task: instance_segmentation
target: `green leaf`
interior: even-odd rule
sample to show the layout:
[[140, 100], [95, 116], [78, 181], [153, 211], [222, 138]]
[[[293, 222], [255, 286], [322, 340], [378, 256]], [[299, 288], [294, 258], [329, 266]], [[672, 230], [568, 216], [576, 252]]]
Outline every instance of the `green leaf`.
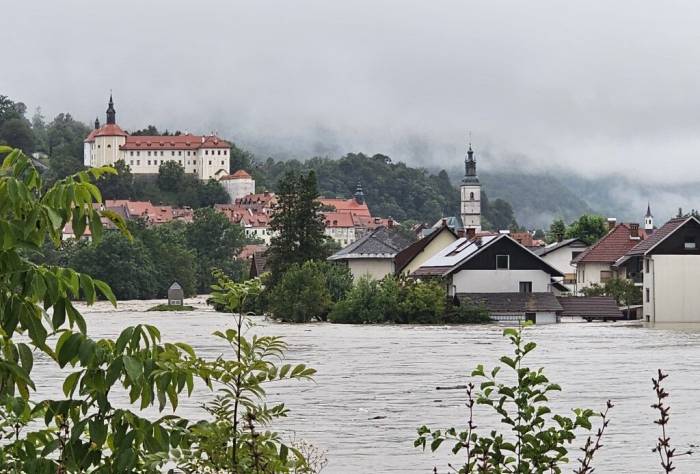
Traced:
[[83, 371], [72, 372], [64, 381], [63, 386], [63, 391], [65, 396], [72, 398], [75, 389], [81, 375]]
[[133, 382], [137, 382], [143, 374], [143, 366], [140, 360], [125, 354], [122, 358], [126, 371], [129, 377]]
[[111, 289], [108, 284], [100, 280], [94, 279], [93, 281], [94, 285], [111, 304], [115, 307], [117, 306], [117, 301]]

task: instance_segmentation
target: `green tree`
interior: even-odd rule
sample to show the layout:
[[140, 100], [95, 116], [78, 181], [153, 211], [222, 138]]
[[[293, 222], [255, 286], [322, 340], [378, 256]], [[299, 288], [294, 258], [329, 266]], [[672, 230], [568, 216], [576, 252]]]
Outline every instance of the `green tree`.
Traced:
[[47, 126], [50, 180], [54, 181], [73, 174], [84, 169], [83, 160], [83, 147], [84, 141], [90, 131], [90, 127], [82, 123], [77, 121], [69, 114], [61, 113]]
[[131, 199], [134, 193], [134, 178], [129, 167], [124, 160], [118, 160], [113, 166], [117, 173], [103, 176], [98, 180], [97, 184], [101, 191], [104, 199]]
[[482, 212], [485, 218], [490, 224], [491, 230], [517, 230], [518, 225], [515, 219], [512, 207], [508, 202], [499, 198], [492, 201], [486, 201], [487, 205], [482, 207]]
[[318, 262], [308, 261], [303, 264], [295, 264], [288, 268], [277, 285], [271, 290], [270, 299], [270, 308], [273, 316], [277, 319], [290, 322], [308, 322], [312, 320], [324, 320], [331, 307], [332, 301], [331, 295], [326, 285], [326, 278]]
[[35, 112], [31, 120], [31, 125], [34, 138], [34, 150], [46, 153], [48, 152], [48, 133], [45, 118], [41, 112], [41, 108], [37, 107]]
[[244, 170], [250, 173], [253, 169], [253, 165], [255, 161], [254, 155], [250, 152], [241, 148], [234, 144], [232, 144], [230, 152], [230, 173], [240, 170]]
[[547, 234], [547, 242], [550, 243], [555, 242], [561, 238], [567, 237], [567, 230], [566, 225], [562, 219], [555, 219], [550, 226], [549, 230]]
[[632, 280], [625, 278], [612, 278], [601, 285], [596, 283], [588, 287], [582, 288], [581, 291], [585, 296], [609, 296], [614, 297], [619, 306], [637, 305], [642, 304], [642, 288], [636, 285]]
[[579, 238], [589, 245], [594, 243], [607, 234], [608, 228], [606, 219], [602, 216], [589, 214], [584, 214], [577, 220], [572, 223], [568, 228], [566, 234], [566, 238]]
[[182, 165], [175, 161], [164, 161], [159, 167], [157, 182], [159, 188], [164, 191], [177, 191], [182, 187], [185, 175], [185, 170]]
[[233, 259], [246, 242], [243, 230], [240, 226], [230, 222], [225, 215], [211, 208], [195, 209], [193, 222], [187, 227], [187, 240], [188, 246], [194, 253], [196, 258], [198, 287], [198, 291], [206, 291], [212, 284], [212, 271], [217, 268], [223, 270], [227, 275], [240, 277], [241, 269]]
[[20, 118], [13, 118], [6, 121], [0, 126], [0, 142], [15, 147], [30, 150], [34, 150], [34, 137], [30, 123], [26, 118], [22, 117]]
[[309, 260], [321, 260], [327, 257], [326, 244], [328, 239], [324, 232], [323, 218], [321, 213], [315, 173], [312, 171], [307, 174], [288, 172], [280, 183], [280, 189], [278, 195], [278, 203], [270, 223], [270, 228], [275, 234], [271, 240], [271, 245], [267, 253], [272, 276], [275, 283], [281, 278], [287, 268], [296, 263], [300, 264]]
[[218, 204], [225, 204], [230, 202], [230, 197], [219, 181], [211, 178], [205, 182], [199, 180], [197, 191], [199, 207], [209, 207]]
[[153, 298], [157, 293], [157, 273], [155, 265], [147, 249], [140, 239], [130, 239], [118, 232], [107, 232], [99, 242], [93, 243], [84, 240], [74, 246], [68, 258], [69, 265], [82, 273], [89, 274], [104, 281], [109, 284], [118, 299], [146, 299]]

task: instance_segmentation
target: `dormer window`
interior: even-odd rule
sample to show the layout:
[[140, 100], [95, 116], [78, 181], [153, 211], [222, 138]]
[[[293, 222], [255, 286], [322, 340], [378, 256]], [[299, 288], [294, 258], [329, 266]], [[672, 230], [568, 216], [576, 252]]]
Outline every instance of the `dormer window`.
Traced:
[[684, 239], [684, 249], [689, 250], [696, 250], [696, 238], [692, 236], [686, 236]]

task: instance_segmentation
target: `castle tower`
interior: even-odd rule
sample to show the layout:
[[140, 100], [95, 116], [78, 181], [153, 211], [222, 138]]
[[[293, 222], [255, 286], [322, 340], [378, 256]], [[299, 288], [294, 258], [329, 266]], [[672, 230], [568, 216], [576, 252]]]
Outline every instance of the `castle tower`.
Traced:
[[473, 229], [477, 232], [481, 232], [481, 186], [476, 171], [476, 162], [470, 142], [465, 163], [465, 175], [462, 180], [460, 188], [461, 198], [461, 208], [460, 213], [463, 225], [465, 229]]
[[[92, 142], [89, 150], [85, 151], [89, 153], [89, 165], [94, 167], [108, 165], [112, 165], [117, 161], [124, 158], [119, 148], [125, 144], [127, 134], [116, 124], [116, 113], [111, 93], [106, 112], [106, 123], [104, 126], [97, 128], [91, 136]], [[99, 121], [96, 120], [95, 126], [99, 125]]]
[[113, 98], [111, 92], [107, 110], [106, 111], [107, 124], [116, 124], [115, 117], [116, 119], [116, 112], [114, 108]]
[[644, 220], [644, 228], [647, 234], [653, 233], [654, 229], [654, 223], [653, 216], [650, 209], [650, 205], [648, 202], [648, 205]]
[[361, 183], [359, 180], [357, 184], [356, 190], [353, 196], [356, 202], [361, 205], [363, 204], [365, 199], [364, 194]]

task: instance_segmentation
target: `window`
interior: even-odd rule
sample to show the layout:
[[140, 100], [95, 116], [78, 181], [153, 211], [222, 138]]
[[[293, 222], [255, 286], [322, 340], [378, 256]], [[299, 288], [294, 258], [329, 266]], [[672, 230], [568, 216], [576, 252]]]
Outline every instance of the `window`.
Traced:
[[472, 200], [474, 200], [474, 193], [472, 192], [470, 192], [470, 200], [474, 201]]
[[223, 150], [224, 155], [227, 155], [227, 150], [225, 150], [227, 149]]
[[182, 154], [182, 152], [180, 151], [178, 151], [178, 156], [181, 156]]
[[111, 144], [107, 144], [107, 148], [111, 148]]
[[691, 236], [686, 236], [684, 240], [684, 249], [689, 250], [694, 250], [697, 248], [696, 245], [696, 241], [695, 237]]
[[612, 279], [612, 271], [606, 270], [601, 270], [600, 273], [600, 281], [604, 283]]
[[208, 155], [208, 150], [205, 150], [205, 155]]
[[222, 160], [221, 163], [221, 165], [224, 165], [224, 160]]
[[182, 160], [179, 160], [178, 162], [181, 166], [182, 164]]
[[141, 165], [140, 164], [140, 160], [137, 159], [136, 162], [137, 166]]
[[164, 152], [162, 151], [160, 151], [160, 156], [163, 156], [164, 154]]
[[187, 151], [187, 156], [190, 156], [190, 151]]
[[147, 163], [149, 165], [151, 165], [151, 160], [148, 160]]
[[102, 146], [98, 144], [97, 147], [98, 149]]
[[217, 150], [217, 155], [221, 155], [221, 150]]
[[134, 160], [130, 160], [130, 165], [133, 165], [134, 164]]
[[130, 151], [130, 156], [133, 156], [134, 154], [134, 152], [132, 151]]
[[171, 151], [171, 156], [174, 156], [175, 154], [175, 152], [173, 151]]
[[645, 290], [645, 299], [648, 304], [650, 301], [650, 290], [651, 289], [647, 288]]
[[532, 282], [530, 281], [522, 281], [520, 282], [519, 283], [519, 292], [522, 293], [532, 293]]
[[650, 262], [648, 258], [646, 259], [644, 259], [645, 274], [650, 272]]
[[151, 151], [148, 151], [147, 154], [149, 156], [151, 156]]
[[209, 159], [208, 164], [211, 165], [212, 163], [211, 159], [210, 161]]
[[197, 163], [197, 161], [195, 160], [193, 160], [193, 165], [196, 165]]
[[496, 258], [496, 269], [509, 269], [509, 255], [497, 255]]
[[187, 165], [190, 165], [190, 160], [187, 160]]
[[137, 156], [140, 156], [140, 151], [137, 151]]

